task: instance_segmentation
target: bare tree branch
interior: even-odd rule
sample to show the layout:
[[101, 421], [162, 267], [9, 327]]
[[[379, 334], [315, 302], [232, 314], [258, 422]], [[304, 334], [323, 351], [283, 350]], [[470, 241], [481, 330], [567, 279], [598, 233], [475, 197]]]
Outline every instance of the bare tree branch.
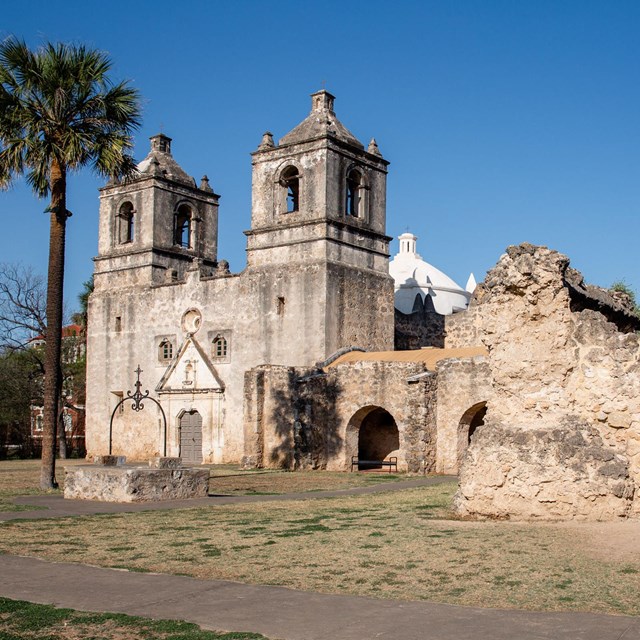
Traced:
[[35, 272], [29, 267], [19, 264], [5, 264], [0, 264], [0, 346], [12, 350], [25, 348], [34, 337], [46, 335], [46, 284], [43, 277]]

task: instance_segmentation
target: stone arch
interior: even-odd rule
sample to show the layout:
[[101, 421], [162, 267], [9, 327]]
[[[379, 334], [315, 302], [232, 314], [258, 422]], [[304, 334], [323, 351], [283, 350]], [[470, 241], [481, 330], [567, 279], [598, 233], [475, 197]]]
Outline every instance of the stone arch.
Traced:
[[352, 417], [347, 426], [346, 441], [349, 466], [352, 456], [356, 456], [362, 460], [384, 460], [392, 456], [397, 456], [400, 446], [399, 429], [393, 416], [385, 408], [374, 405], [368, 405], [358, 410]]
[[174, 244], [186, 249], [193, 249], [195, 246], [195, 222], [197, 218], [195, 208], [191, 202], [182, 200], [178, 203], [174, 211]]
[[115, 243], [120, 245], [130, 243], [134, 241], [135, 208], [131, 200], [126, 200], [120, 204], [116, 217], [115, 239]]
[[276, 202], [277, 213], [296, 213], [300, 211], [301, 207], [301, 173], [297, 165], [288, 160], [279, 171], [279, 176], [277, 182], [279, 186], [279, 195]]
[[486, 401], [482, 401], [471, 406], [463, 414], [458, 425], [458, 435], [457, 458], [459, 467], [463, 457], [476, 429], [484, 424], [484, 419], [487, 409], [487, 405]]
[[369, 179], [366, 172], [362, 166], [355, 164], [351, 164], [348, 168], [345, 175], [344, 206], [344, 215], [352, 219], [356, 218], [364, 221], [368, 221], [369, 197]]

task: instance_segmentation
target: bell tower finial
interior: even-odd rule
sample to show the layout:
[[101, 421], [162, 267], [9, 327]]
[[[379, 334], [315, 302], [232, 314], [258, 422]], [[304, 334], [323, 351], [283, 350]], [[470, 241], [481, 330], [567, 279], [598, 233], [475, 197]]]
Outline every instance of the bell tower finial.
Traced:
[[163, 133], [160, 133], [150, 137], [151, 145], [151, 151], [165, 153], [171, 156], [171, 145], [172, 139], [167, 136]]
[[323, 88], [323, 89], [315, 93], [311, 94], [312, 100], [312, 112], [328, 112], [333, 113], [334, 109], [334, 103], [335, 97]]

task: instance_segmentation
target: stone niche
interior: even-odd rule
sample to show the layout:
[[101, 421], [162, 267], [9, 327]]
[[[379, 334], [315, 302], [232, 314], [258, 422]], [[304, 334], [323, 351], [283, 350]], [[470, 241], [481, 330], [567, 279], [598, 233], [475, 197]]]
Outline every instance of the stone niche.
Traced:
[[608, 290], [586, 285], [564, 255], [544, 247], [525, 244], [509, 248], [486, 278], [475, 301], [448, 332], [446, 337], [460, 343], [467, 336], [487, 347], [491, 380], [484, 423], [474, 434], [461, 465], [459, 490], [454, 503], [459, 514], [468, 517], [523, 519], [568, 519], [601, 520], [640, 516], [640, 356], [639, 339], [640, 319]]
[[65, 479], [64, 498], [124, 503], [157, 501], [206, 497], [208, 493], [209, 470], [197, 468], [182, 468], [180, 458], [158, 458], [151, 461], [148, 466], [139, 466], [127, 465], [122, 461], [117, 465], [103, 460], [96, 464], [65, 468]]

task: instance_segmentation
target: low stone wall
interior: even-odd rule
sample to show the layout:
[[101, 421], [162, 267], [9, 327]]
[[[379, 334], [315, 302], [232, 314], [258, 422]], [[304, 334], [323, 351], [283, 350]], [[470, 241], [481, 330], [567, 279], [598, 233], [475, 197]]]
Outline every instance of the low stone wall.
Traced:
[[178, 469], [118, 466], [106, 466], [84, 465], [75, 467], [65, 468], [65, 481], [64, 498], [128, 503], [205, 497], [208, 493], [209, 469], [182, 468]]
[[[435, 471], [435, 374], [428, 375], [422, 363], [368, 361], [338, 365], [326, 371], [265, 365], [251, 370], [245, 375], [245, 431], [248, 448], [244, 461], [247, 466], [299, 469], [349, 470], [352, 456], [358, 456], [358, 432], [363, 419], [378, 408], [390, 413], [398, 428], [399, 449], [389, 454], [398, 457], [398, 470], [414, 472]], [[415, 376], [419, 376], [417, 380], [409, 382]]]

